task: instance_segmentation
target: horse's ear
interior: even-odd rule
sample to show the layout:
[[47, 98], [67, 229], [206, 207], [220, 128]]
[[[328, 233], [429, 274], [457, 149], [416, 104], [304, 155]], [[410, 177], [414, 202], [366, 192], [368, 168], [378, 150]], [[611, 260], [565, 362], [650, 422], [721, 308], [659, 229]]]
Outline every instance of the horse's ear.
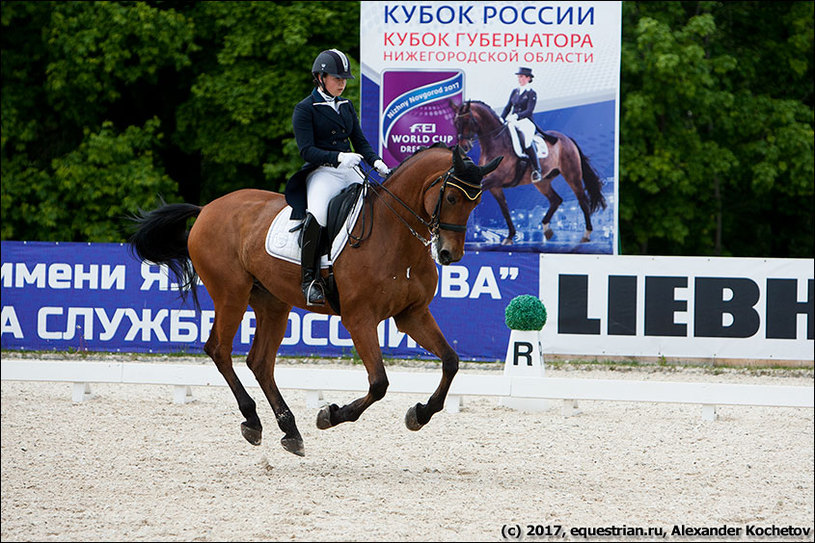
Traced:
[[454, 111], [458, 112], [460, 105], [456, 103], [453, 99], [449, 99], [448, 101], [449, 105]]
[[458, 144], [457, 144], [452, 148], [453, 154], [453, 160], [454, 170], [458, 172], [462, 172], [465, 166], [463, 158], [463, 154]]
[[503, 158], [503, 155], [501, 155], [492, 160], [491, 162], [481, 167], [480, 168], [482, 177], [487, 175], [497, 168]]

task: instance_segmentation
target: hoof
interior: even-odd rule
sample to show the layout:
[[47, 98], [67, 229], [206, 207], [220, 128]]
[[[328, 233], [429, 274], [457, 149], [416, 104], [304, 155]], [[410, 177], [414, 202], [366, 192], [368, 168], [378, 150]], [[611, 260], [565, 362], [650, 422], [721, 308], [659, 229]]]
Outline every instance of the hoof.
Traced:
[[405, 423], [407, 428], [412, 431], [416, 431], [420, 430], [423, 426], [423, 424], [419, 423], [417, 415], [417, 406], [420, 404], [416, 404], [408, 409], [405, 419]]
[[281, 444], [285, 450], [299, 456], [305, 456], [304, 444], [301, 437], [287, 438], [285, 437], [281, 439]]
[[501, 243], [502, 246], [512, 245], [514, 243], [512, 237], [506, 237]]
[[544, 233], [546, 240], [551, 240], [554, 235], [553, 231], [551, 230], [546, 230]]
[[584, 237], [579, 241], [582, 243], [586, 243], [591, 241], [590, 238], [586, 237]]
[[241, 423], [241, 432], [244, 438], [251, 444], [257, 446], [261, 445], [262, 435], [262, 429], [254, 429], [250, 427], [245, 423]]
[[331, 422], [331, 415], [332, 411], [339, 408], [335, 405], [324, 405], [318, 413], [317, 418], [316, 424], [319, 429], [326, 429], [330, 428], [335, 425]]

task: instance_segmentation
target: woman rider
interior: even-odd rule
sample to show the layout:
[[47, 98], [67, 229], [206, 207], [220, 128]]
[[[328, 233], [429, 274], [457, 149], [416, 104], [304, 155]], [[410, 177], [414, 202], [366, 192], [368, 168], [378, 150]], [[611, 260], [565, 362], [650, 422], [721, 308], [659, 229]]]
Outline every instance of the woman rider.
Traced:
[[331, 199], [352, 183], [362, 183], [363, 176], [358, 166], [362, 159], [384, 177], [390, 171], [363, 135], [355, 109], [349, 100], [340, 98], [348, 79], [354, 79], [347, 56], [335, 48], [321, 52], [314, 61], [312, 71], [315, 87], [309, 95], [295, 106], [292, 121], [297, 144], [305, 164], [287, 183], [285, 193], [287, 202], [292, 208], [291, 219], [296, 220], [303, 219], [301, 242], [302, 288], [307, 305], [325, 305], [325, 295], [320, 277], [320, 239], [327, 222], [328, 205]]
[[536, 182], [541, 181], [541, 168], [533, 140], [536, 131], [540, 132], [547, 141], [553, 143], [557, 142], [557, 137], [544, 133], [534, 122], [533, 114], [537, 99], [537, 95], [531, 84], [534, 78], [531, 68], [521, 66], [516, 74], [519, 86], [511, 92], [509, 100], [500, 116], [521, 134], [528, 158], [532, 166], [531, 181]]

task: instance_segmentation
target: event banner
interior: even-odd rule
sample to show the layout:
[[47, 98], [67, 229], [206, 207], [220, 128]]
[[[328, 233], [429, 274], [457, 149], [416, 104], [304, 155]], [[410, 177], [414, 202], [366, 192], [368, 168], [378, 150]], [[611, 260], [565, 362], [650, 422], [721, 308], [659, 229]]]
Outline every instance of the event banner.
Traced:
[[[360, 31], [361, 57], [361, 125], [370, 142], [378, 142], [380, 155], [393, 168], [420, 148], [440, 142], [448, 146], [460, 143], [473, 159], [484, 163], [501, 154], [504, 164], [486, 180], [483, 201], [470, 217], [466, 246], [475, 251], [617, 254], [619, 72], [621, 43], [621, 2], [459, 1], [435, 2], [393, 1], [361, 1]], [[533, 156], [540, 166], [543, 179], [533, 183], [530, 167]], [[512, 93], [519, 110], [530, 118], [513, 119]], [[557, 140], [545, 142], [535, 130], [546, 132]]]
[[[199, 288], [200, 311], [181, 299], [165, 268], [137, 260], [122, 244], [100, 244], [3, 241], [2, 249], [2, 349], [22, 350], [95, 351], [112, 352], [201, 353], [213, 323], [214, 306], [203, 284]], [[535, 255], [515, 255], [510, 264], [490, 253], [468, 253], [460, 263], [437, 268], [439, 275], [436, 296], [430, 308], [447, 339], [463, 360], [503, 360], [510, 332], [504, 322], [505, 308], [516, 295], [537, 293], [538, 262]], [[295, 308], [290, 312], [287, 331], [279, 355], [289, 357], [351, 357], [355, 354], [352, 341], [339, 316], [322, 315]], [[403, 358], [435, 358], [410, 338], [399, 331], [391, 317], [379, 324], [378, 330], [383, 356]], [[234, 341], [234, 353], [247, 354], [254, 336], [255, 313], [248, 307]]]
[[548, 309], [549, 321], [543, 330], [543, 351], [563, 354], [668, 357], [803, 360], [813, 360], [815, 345], [815, 284], [812, 259], [789, 259], [560, 255], [548, 255], [540, 260], [540, 296]]
[[[438, 268], [437, 292], [430, 308], [447, 339], [463, 360], [504, 360], [510, 333], [505, 324], [505, 308], [515, 296], [530, 294], [539, 296], [549, 314], [541, 335], [544, 355], [773, 359], [784, 360], [813, 360], [815, 298], [812, 259], [775, 259], [580, 255], [538, 255], [523, 253], [468, 252], [459, 263]], [[135, 259], [124, 245], [38, 242], [2, 242], [2, 332], [0, 342], [3, 349], [114, 352], [201, 353], [211, 328], [215, 310], [203, 284], [199, 289], [201, 311], [182, 301], [165, 268]], [[320, 315], [295, 308], [290, 312], [286, 335], [278, 353], [287, 357], [354, 357], [353, 344], [339, 316]], [[385, 320], [378, 327], [383, 356], [397, 358], [435, 358], [396, 328], [393, 318]], [[233, 344], [234, 353], [247, 354], [254, 336], [254, 312], [248, 307]]]

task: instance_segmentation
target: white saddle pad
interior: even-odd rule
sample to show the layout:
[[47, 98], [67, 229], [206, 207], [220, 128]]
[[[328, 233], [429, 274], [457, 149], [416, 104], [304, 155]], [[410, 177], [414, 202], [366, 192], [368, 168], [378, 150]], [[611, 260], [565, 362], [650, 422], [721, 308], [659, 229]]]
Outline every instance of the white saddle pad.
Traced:
[[[290, 219], [292, 208], [287, 205], [274, 218], [267, 234], [265, 245], [266, 251], [270, 256], [298, 264], [301, 262], [301, 249], [298, 243], [300, 233], [300, 229], [290, 232], [292, 228], [299, 225], [301, 221]], [[346, 221], [332, 242], [331, 249], [328, 255], [323, 255], [321, 259], [321, 267], [326, 268], [333, 263], [347, 244], [349, 233], [353, 228], [362, 208], [362, 198], [364, 191], [360, 191], [360, 195]]]
[[[525, 158], [526, 154], [520, 142], [517, 130], [510, 127], [509, 131], [514, 151], [519, 158]], [[547, 157], [549, 153], [547, 144], [543, 138], [538, 134], [536, 133], [533, 139], [536, 146], [538, 159], [542, 159]]]

